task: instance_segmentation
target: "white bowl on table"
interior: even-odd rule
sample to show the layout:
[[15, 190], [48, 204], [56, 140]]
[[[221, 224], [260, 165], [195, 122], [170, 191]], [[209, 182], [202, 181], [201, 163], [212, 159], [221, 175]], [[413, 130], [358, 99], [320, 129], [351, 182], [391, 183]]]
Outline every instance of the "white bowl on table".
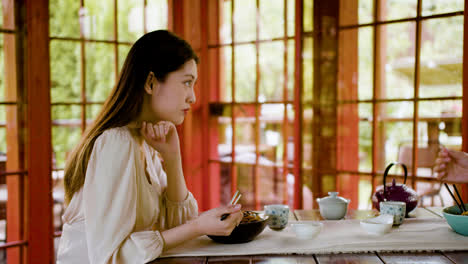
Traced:
[[388, 233], [391, 229], [393, 225], [393, 221], [394, 219], [393, 215], [385, 214], [380, 215], [380, 216], [373, 218], [362, 220], [360, 223], [361, 228], [363, 228], [367, 233], [375, 235], [382, 235]]
[[297, 238], [302, 239], [310, 239], [314, 238], [319, 234], [323, 227], [323, 223], [322, 223], [315, 221], [303, 221], [299, 222], [291, 223], [292, 228]]

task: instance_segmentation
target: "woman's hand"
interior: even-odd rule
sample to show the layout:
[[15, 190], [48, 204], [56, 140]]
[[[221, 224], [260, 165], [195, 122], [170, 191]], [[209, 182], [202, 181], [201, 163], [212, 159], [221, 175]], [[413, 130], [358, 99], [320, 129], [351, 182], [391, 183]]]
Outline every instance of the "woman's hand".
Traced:
[[438, 179], [442, 181], [459, 182], [468, 182], [468, 154], [460, 151], [449, 150], [445, 148], [443, 148], [439, 151], [434, 170], [437, 174]]
[[175, 157], [174, 155], [180, 155], [180, 145], [177, 130], [174, 124], [170, 122], [166, 121], [161, 121], [156, 124], [154, 124], [147, 122], [143, 122], [140, 131], [141, 134], [149, 145], [150, 145], [155, 149], [161, 154], [163, 159], [166, 160], [169, 158]]
[[[231, 205], [219, 207], [205, 212], [192, 221], [198, 231], [200, 235], [209, 235], [226, 236], [230, 235], [233, 229], [241, 222], [243, 215], [241, 211], [240, 212], [241, 206], [240, 204], [234, 206]], [[230, 215], [226, 219], [221, 222], [221, 216], [226, 213]]]

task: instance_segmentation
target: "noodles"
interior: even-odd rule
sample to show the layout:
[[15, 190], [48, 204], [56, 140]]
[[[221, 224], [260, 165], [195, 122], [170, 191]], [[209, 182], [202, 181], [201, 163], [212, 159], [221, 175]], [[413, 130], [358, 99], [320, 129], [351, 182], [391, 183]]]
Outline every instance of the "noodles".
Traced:
[[241, 223], [248, 223], [253, 222], [260, 221], [262, 220], [258, 214], [258, 213], [250, 211], [243, 211], [243, 219], [242, 217]]
[[461, 214], [463, 216], [468, 216], [468, 211], [466, 211]]

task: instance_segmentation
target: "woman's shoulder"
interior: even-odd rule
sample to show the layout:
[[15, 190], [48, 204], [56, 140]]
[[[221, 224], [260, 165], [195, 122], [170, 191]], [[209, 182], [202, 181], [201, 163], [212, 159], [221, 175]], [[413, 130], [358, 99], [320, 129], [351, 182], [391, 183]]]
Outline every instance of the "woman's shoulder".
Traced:
[[130, 146], [133, 142], [131, 133], [127, 127], [114, 127], [116, 128], [111, 128], [106, 130], [100, 135], [98, 136], [96, 140], [96, 144], [102, 146], [110, 144], [115, 144], [124, 145], [128, 144]]

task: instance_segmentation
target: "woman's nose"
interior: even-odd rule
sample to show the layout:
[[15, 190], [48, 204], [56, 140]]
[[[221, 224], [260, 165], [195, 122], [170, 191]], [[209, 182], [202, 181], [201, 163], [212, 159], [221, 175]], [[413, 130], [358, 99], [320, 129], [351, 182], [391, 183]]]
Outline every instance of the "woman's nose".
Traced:
[[192, 104], [194, 104], [196, 101], [196, 97], [193, 89], [192, 89], [187, 99], [187, 103]]

